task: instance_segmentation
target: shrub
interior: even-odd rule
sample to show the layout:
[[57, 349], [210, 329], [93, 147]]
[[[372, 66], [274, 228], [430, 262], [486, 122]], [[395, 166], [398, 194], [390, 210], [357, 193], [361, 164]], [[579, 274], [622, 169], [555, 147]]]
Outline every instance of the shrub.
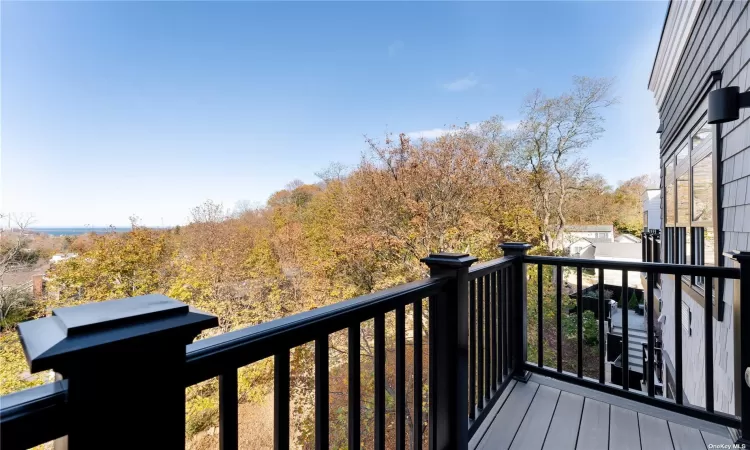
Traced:
[[633, 310], [637, 309], [639, 303], [635, 292], [634, 290], [628, 302], [628, 308]]

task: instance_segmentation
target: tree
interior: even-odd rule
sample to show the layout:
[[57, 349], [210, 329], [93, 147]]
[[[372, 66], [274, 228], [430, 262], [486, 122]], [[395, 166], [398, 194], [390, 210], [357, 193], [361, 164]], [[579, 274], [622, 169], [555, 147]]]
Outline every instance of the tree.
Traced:
[[550, 252], [560, 248], [562, 231], [567, 222], [567, 204], [571, 191], [586, 173], [586, 162], [579, 157], [579, 152], [600, 137], [604, 130], [602, 126], [604, 119], [601, 111], [617, 101], [609, 94], [614, 80], [601, 78], [573, 77], [573, 90], [551, 99], [538, 90], [529, 96], [522, 110], [523, 119], [508, 141], [508, 151], [517, 166], [529, 172], [530, 183], [535, 195], [536, 208], [540, 221], [540, 230], [544, 244]]
[[33, 307], [32, 301], [27, 285], [6, 284], [7, 275], [33, 266], [39, 258], [39, 252], [29, 248], [30, 241], [26, 234], [26, 230], [32, 221], [32, 216], [8, 215], [4, 216], [0, 215], [0, 221], [8, 220], [8, 229], [0, 229], [0, 330], [15, 326], [19, 322], [27, 319]]
[[616, 213], [614, 223], [618, 231], [638, 235], [643, 229], [643, 224], [642, 195], [649, 185], [649, 175], [642, 175], [622, 182], [614, 192], [614, 202]]

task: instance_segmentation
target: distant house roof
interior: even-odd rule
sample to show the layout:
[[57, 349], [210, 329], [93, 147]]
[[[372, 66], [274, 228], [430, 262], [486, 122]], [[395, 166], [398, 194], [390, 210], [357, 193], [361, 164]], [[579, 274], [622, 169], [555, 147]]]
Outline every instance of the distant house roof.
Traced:
[[641, 260], [642, 256], [642, 249], [640, 244], [636, 243], [610, 243], [603, 243], [595, 244], [595, 258], [603, 257], [608, 258], [626, 259]]
[[569, 225], [564, 227], [564, 231], [575, 231], [596, 232], [613, 232], [614, 230], [613, 225]]
[[611, 240], [606, 238], [586, 238], [580, 237], [571, 242], [568, 247], [576, 247], [581, 246], [581, 242], [589, 245], [597, 245], [601, 243], [611, 243]]
[[626, 233], [622, 233], [614, 239], [619, 242], [628, 241], [632, 242], [633, 243], [640, 243], [641, 239], [631, 234]]

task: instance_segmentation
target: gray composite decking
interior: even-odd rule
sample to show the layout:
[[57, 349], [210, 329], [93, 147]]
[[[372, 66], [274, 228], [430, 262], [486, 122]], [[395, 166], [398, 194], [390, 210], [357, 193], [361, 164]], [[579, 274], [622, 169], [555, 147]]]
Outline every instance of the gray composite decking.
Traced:
[[[527, 383], [511, 382], [474, 435], [470, 443], [469, 449], [504, 450], [531, 449], [580, 450], [705, 450], [709, 448], [731, 448], [730, 432], [726, 427], [597, 391], [537, 375], [533, 375]], [[719, 443], [730, 447], [716, 447]]]

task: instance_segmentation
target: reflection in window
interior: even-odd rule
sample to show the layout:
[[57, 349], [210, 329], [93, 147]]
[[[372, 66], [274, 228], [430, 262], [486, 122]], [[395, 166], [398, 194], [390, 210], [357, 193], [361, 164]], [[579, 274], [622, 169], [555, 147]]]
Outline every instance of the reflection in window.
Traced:
[[686, 172], [677, 178], [677, 223], [686, 224], [690, 223], [690, 213], [689, 209], [690, 205], [689, 196], [689, 179], [688, 172]]
[[679, 169], [681, 165], [687, 161], [689, 153], [688, 152], [688, 146], [686, 143], [685, 146], [679, 151], [677, 155], [676, 162], [678, 169]]
[[674, 193], [674, 167], [673, 160], [666, 164], [665, 173], [665, 181], [664, 185], [666, 186], [665, 190], [666, 220], [667, 224], [675, 224]]
[[693, 150], [693, 154], [703, 149], [705, 145], [709, 145], [712, 141], [712, 133], [710, 125], [704, 124], [696, 133], [692, 138]]
[[693, 168], [693, 221], [707, 221], [712, 220], [713, 215], [713, 202], [712, 163], [712, 159], [710, 155], [697, 163]]
[[715, 253], [715, 238], [713, 228], [714, 227], [708, 226], [704, 228], [703, 240], [704, 250], [704, 265], [714, 265], [715, 263], [714, 259]]

